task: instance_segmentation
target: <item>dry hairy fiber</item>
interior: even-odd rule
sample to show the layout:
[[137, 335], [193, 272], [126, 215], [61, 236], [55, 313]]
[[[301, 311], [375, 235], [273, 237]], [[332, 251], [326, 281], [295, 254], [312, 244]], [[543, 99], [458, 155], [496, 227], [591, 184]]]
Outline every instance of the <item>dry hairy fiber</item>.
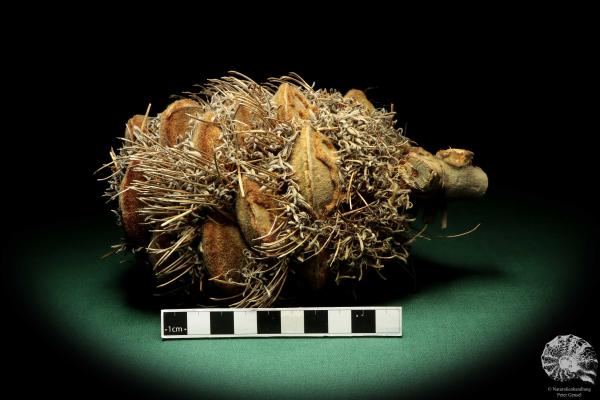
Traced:
[[[451, 150], [421, 164], [419, 154], [399, 129], [394, 127], [394, 113], [372, 105], [360, 90], [352, 90], [345, 96], [334, 90], [315, 89], [295, 74], [259, 84], [237, 72], [225, 77], [211, 80], [199, 93], [188, 93], [189, 98], [178, 100], [157, 116], [135, 116], [128, 123], [122, 147], [110, 157], [107, 196], [119, 200], [117, 211], [129, 239], [116, 250], [129, 248], [148, 257], [156, 276], [157, 286], [183, 291], [190, 296], [201, 291], [212, 301], [225, 303], [235, 307], [268, 307], [276, 301], [290, 271], [314, 290], [344, 279], [362, 280], [368, 269], [380, 270], [386, 265], [406, 264], [410, 243], [417, 234], [411, 228], [411, 194], [426, 194], [429, 181], [444, 182], [446, 171], [461, 173], [471, 167], [472, 152], [456, 154]], [[453, 164], [447, 169], [444, 158]]]

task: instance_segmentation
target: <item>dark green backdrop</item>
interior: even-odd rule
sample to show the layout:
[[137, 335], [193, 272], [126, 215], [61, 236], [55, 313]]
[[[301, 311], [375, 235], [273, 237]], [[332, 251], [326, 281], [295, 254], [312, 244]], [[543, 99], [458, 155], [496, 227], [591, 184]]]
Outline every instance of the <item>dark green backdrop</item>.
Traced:
[[545, 377], [538, 358], [551, 333], [562, 334], [567, 332], [550, 329], [555, 321], [563, 321], [569, 313], [578, 313], [577, 303], [586, 284], [592, 239], [581, 226], [577, 209], [559, 216], [550, 203], [531, 197], [491, 196], [480, 202], [455, 204], [449, 208], [450, 233], [463, 231], [480, 222], [482, 227], [469, 236], [451, 239], [420, 240], [414, 248], [417, 283], [414, 292], [399, 289], [376, 304], [404, 306], [404, 338], [241, 339], [161, 341], [159, 313], [147, 304], [142, 304], [143, 295], [135, 286], [145, 284], [136, 266], [122, 258], [99, 259], [109, 243], [119, 240], [120, 231], [111, 225], [112, 219], [89, 219], [33, 231], [28, 244], [15, 249], [20, 256], [19, 289], [31, 311], [42, 320], [35, 335], [56, 337], [74, 355], [92, 365], [95, 372], [108, 371], [139, 383], [145, 392], [155, 393], [167, 390], [190, 397], [206, 393], [231, 398], [304, 398], [308, 397], [365, 398], [398, 395], [410, 396], [451, 393], [497, 378], [499, 364], [510, 363], [530, 374], [525, 380], [542, 392]]

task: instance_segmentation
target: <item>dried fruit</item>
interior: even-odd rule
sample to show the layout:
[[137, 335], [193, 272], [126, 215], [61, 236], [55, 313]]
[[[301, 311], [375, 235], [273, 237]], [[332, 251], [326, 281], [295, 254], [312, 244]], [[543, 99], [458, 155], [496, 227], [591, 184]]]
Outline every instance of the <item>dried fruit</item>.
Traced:
[[144, 115], [140, 115], [138, 114], [129, 119], [126, 125], [126, 128], [124, 136], [126, 140], [133, 141], [134, 139], [134, 128], [140, 129], [141, 131], [142, 127], [142, 123], [143, 124], [145, 120], [145, 116]]
[[299, 89], [289, 83], [282, 83], [273, 97], [273, 103], [278, 107], [277, 116], [279, 120], [288, 122], [296, 119], [305, 120], [309, 120], [314, 117], [318, 110], [315, 105], [311, 104], [308, 100], [299, 90]]
[[206, 111], [195, 124], [192, 139], [193, 147], [202, 152], [208, 159], [212, 160], [214, 153], [216, 147], [222, 143], [221, 137], [221, 130], [218, 123], [215, 120], [215, 114], [210, 111]]
[[331, 213], [336, 206], [340, 195], [340, 187], [336, 162], [336, 151], [330, 140], [322, 134], [312, 129], [310, 125], [305, 124], [293, 148], [290, 161], [294, 171], [294, 179], [298, 184], [300, 192], [311, 207], [316, 216], [320, 218]]
[[264, 242], [269, 242], [274, 239], [274, 235], [269, 233], [274, 229], [275, 215], [271, 210], [275, 208], [274, 202], [265, 191], [261, 191], [259, 184], [252, 180], [245, 177], [241, 179], [246, 196], [237, 195], [236, 210], [237, 219], [244, 237], [249, 245], [254, 245]]
[[218, 286], [225, 289], [236, 289], [236, 283], [242, 282], [241, 272], [240, 272], [245, 263], [244, 252], [246, 246], [238, 226], [234, 223], [221, 218], [219, 221], [208, 219], [204, 224], [202, 228], [202, 242], [201, 249], [202, 257], [208, 273], [212, 281]]
[[128, 122], [128, 139], [117, 154], [111, 152], [108, 196], [119, 199], [118, 209], [131, 247], [141, 254], [146, 253], [153, 265], [158, 287], [193, 298], [202, 291], [207, 302], [217, 297], [234, 307], [267, 307], [276, 301], [291, 270], [310, 288], [317, 290], [344, 279], [359, 280], [371, 276], [367, 270], [383, 271], [407, 261], [410, 245], [420, 233], [411, 225], [414, 218], [411, 209], [415, 196], [432, 197], [481, 196], [487, 188], [487, 175], [472, 164], [472, 153], [465, 150], [449, 149], [434, 155], [411, 144], [401, 130], [394, 127], [394, 112], [374, 108], [361, 91], [353, 90], [345, 96], [336, 91], [314, 89], [296, 75], [275, 79], [263, 86], [240, 74], [211, 81], [194, 99], [207, 96], [206, 100], [183, 99], [172, 104], [158, 116], [136, 116]]
[[353, 99], [358, 103], [362, 105], [367, 109], [370, 114], [374, 111], [375, 111], [375, 107], [373, 105], [368, 99], [363, 91], [356, 89], [350, 89], [343, 98], [348, 98]]
[[160, 138], [160, 144], [172, 146], [176, 144], [178, 140], [182, 138], [189, 129], [190, 121], [191, 117], [188, 115], [200, 110], [200, 106], [196, 101], [189, 99], [181, 99], [170, 104], [161, 115]]
[[119, 202], [119, 206], [122, 223], [125, 231], [128, 237], [136, 247], [144, 246], [148, 235], [148, 230], [144, 223], [143, 217], [138, 213], [143, 205], [136, 190], [132, 188], [132, 184], [136, 181], [145, 181], [142, 173], [135, 168], [140, 164], [134, 159], [127, 168], [123, 178], [120, 184]]
[[257, 117], [256, 113], [251, 110], [247, 105], [239, 104], [237, 109], [234, 115], [234, 127], [237, 132], [251, 130], [253, 126], [257, 121]]

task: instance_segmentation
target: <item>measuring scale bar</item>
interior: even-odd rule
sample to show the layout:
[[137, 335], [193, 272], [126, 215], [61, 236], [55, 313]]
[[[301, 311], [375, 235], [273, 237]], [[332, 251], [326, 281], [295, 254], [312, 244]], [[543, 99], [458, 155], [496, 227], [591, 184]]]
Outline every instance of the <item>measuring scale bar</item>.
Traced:
[[383, 336], [402, 337], [402, 307], [318, 307], [316, 308], [271, 308], [233, 309], [229, 308], [209, 309], [177, 309], [161, 310], [161, 339], [184, 339], [238, 337], [334, 337], [339, 336], [350, 337]]

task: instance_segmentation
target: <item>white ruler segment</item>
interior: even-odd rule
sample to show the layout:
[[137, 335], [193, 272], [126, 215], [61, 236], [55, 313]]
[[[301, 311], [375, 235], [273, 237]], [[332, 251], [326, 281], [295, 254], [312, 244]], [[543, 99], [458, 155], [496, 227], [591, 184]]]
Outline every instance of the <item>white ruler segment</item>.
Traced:
[[161, 339], [184, 339], [238, 337], [331, 337], [339, 336], [352, 337], [381, 336], [402, 337], [402, 307], [376, 307], [342, 307], [234, 309], [229, 308], [187, 309], [170, 309], [161, 311]]

